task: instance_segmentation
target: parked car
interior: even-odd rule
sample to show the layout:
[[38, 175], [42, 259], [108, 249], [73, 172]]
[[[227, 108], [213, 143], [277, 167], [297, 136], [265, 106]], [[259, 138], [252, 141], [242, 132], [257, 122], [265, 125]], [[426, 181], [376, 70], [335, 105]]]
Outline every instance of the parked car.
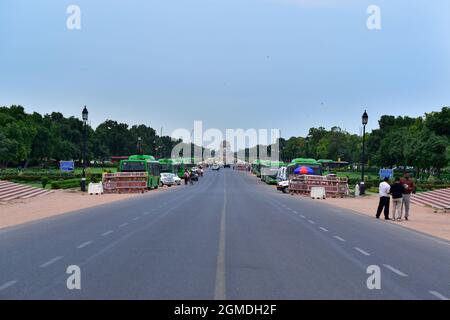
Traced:
[[173, 178], [176, 185], [180, 185], [182, 181], [182, 180], [178, 175], [174, 174], [173, 173]]
[[198, 173], [195, 171], [191, 171], [191, 180], [194, 181], [198, 181], [198, 177], [199, 177]]
[[172, 173], [161, 173], [160, 176], [160, 186], [162, 186], [166, 185], [170, 187], [175, 184], [176, 184], [174, 177], [175, 175]]
[[218, 171], [220, 168], [221, 167], [217, 164], [215, 164], [212, 166], [212, 170], [214, 170]]
[[284, 192], [282, 193], [286, 193], [288, 192], [289, 184], [289, 180], [283, 180], [285, 181], [281, 181], [277, 183], [277, 190]]

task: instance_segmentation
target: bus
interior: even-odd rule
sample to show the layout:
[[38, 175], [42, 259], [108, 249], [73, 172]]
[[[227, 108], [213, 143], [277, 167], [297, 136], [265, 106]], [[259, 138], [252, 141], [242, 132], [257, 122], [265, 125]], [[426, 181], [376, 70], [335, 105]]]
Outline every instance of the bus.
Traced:
[[280, 169], [286, 165], [284, 162], [278, 161], [263, 161], [261, 164], [261, 180], [267, 183], [268, 184], [275, 184], [278, 182], [277, 179], [278, 173]]
[[309, 158], [297, 158], [292, 160], [290, 164], [287, 165], [286, 174], [288, 178], [293, 175], [322, 175], [322, 164], [317, 161], [317, 160]]
[[336, 161], [329, 159], [321, 159], [317, 160], [322, 166], [323, 170], [328, 172], [332, 171], [336, 169], [344, 168], [349, 166], [349, 163], [345, 161], [341, 161], [340, 159], [337, 161]]
[[148, 172], [147, 189], [157, 189], [159, 185], [160, 179], [160, 165], [159, 161], [156, 161], [154, 157], [150, 155], [133, 155], [129, 156], [127, 160], [120, 160], [119, 171], [122, 172]]
[[261, 178], [261, 168], [264, 167], [269, 167], [271, 161], [269, 160], [264, 160], [256, 159], [258, 160], [254, 160], [252, 166], [252, 173], [254, 173], [257, 177]]

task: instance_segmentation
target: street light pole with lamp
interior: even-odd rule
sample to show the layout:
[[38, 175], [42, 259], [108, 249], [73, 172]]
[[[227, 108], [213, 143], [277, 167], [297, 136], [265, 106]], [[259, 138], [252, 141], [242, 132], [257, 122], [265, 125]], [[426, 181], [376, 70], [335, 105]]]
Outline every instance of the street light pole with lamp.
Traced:
[[362, 165], [361, 176], [360, 191], [360, 195], [364, 195], [365, 193], [364, 177], [365, 175], [365, 132], [366, 126], [368, 123], [368, 115], [366, 111], [367, 110], [365, 110], [362, 116], [363, 132], [363, 136], [362, 155], [361, 163]]
[[140, 137], [138, 137], [138, 154], [141, 155], [143, 154], [142, 149], [142, 143], [141, 145], [142, 138]]
[[86, 163], [87, 143], [87, 131], [88, 111], [85, 105], [82, 111], [83, 129], [83, 152], [82, 156], [83, 160], [82, 175], [81, 186], [81, 190], [82, 192], [86, 192], [86, 172], [85, 174], [86, 168]]

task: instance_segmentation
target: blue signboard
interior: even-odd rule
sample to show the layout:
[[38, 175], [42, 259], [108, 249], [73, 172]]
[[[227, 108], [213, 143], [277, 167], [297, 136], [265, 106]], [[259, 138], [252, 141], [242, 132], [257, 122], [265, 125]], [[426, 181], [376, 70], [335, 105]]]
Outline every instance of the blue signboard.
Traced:
[[394, 170], [392, 169], [380, 169], [379, 174], [380, 178], [383, 179], [387, 177], [388, 178], [392, 179], [394, 176]]
[[66, 172], [70, 172], [74, 171], [74, 161], [60, 161], [60, 170]]

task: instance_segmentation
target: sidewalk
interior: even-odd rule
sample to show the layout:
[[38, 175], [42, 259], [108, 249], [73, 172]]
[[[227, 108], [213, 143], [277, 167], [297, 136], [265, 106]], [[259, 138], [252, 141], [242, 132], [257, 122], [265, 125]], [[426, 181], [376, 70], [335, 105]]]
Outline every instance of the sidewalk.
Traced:
[[[141, 195], [142, 194], [115, 194], [91, 195], [75, 191], [70, 191], [56, 190], [54, 193], [41, 197], [26, 199], [15, 200], [5, 203], [0, 203], [0, 229], [53, 216], [62, 214], [73, 211], [122, 200]], [[158, 192], [158, 191], [152, 190], [153, 193]]]
[[[388, 222], [392, 223], [437, 237], [450, 241], [450, 213], [434, 213], [433, 209], [413, 204], [411, 204], [409, 221], [402, 220], [401, 222]], [[342, 208], [349, 209], [361, 214], [367, 215], [375, 219], [375, 215], [379, 199], [378, 195], [370, 195], [370, 196], [351, 198], [328, 198], [324, 201], [331, 205], [337, 206]], [[379, 219], [384, 219], [383, 213]], [[391, 209], [392, 207], [392, 200], [391, 202]]]

